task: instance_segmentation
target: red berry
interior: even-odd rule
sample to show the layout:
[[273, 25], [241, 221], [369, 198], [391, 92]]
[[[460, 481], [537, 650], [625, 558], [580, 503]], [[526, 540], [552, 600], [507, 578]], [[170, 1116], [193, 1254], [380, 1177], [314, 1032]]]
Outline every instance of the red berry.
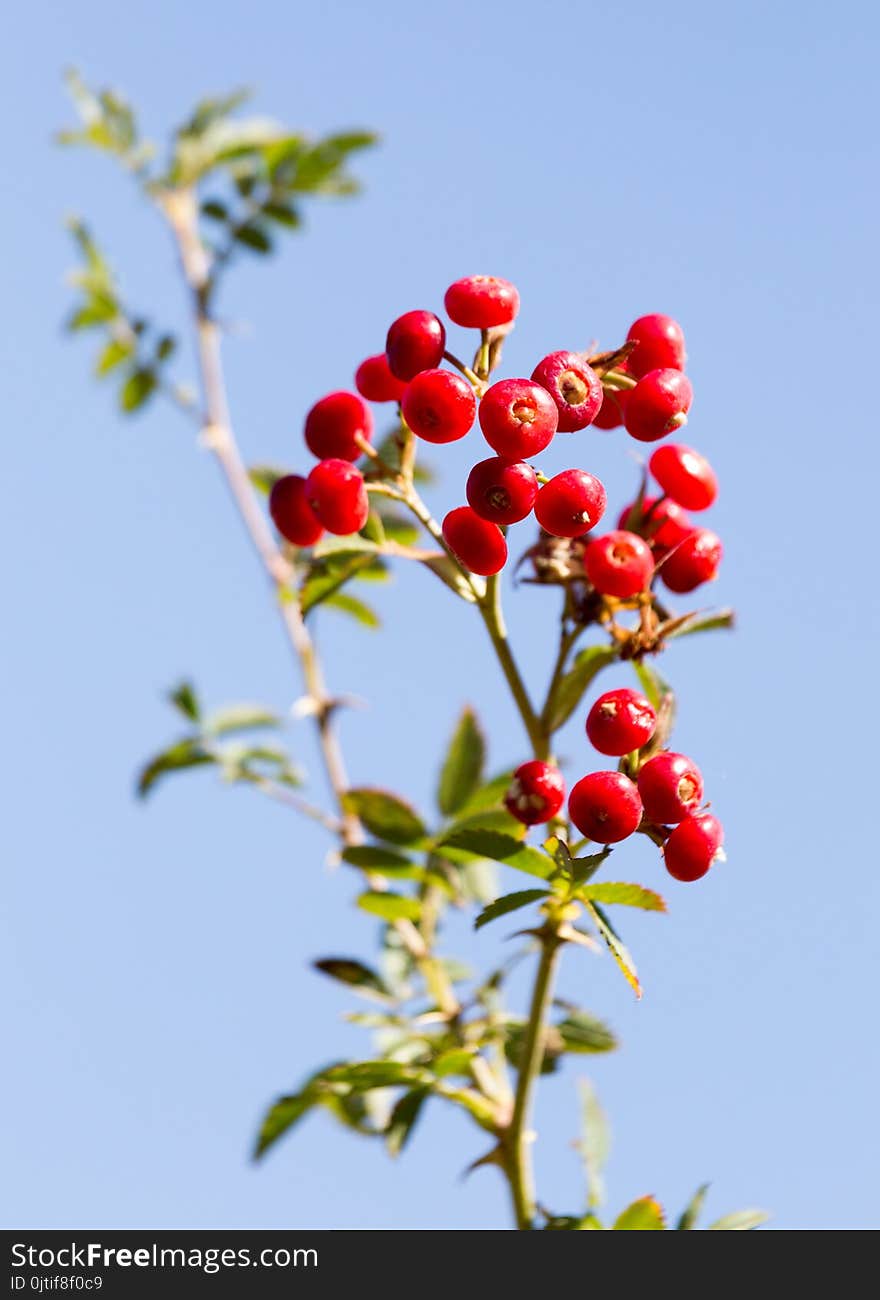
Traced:
[[444, 301], [447, 314], [454, 323], [467, 328], [489, 329], [512, 322], [519, 312], [519, 294], [514, 285], [506, 280], [491, 276], [478, 275], [464, 278], [453, 283], [446, 292]]
[[644, 535], [654, 549], [664, 552], [675, 546], [693, 531], [693, 525], [688, 515], [675, 502], [655, 497], [645, 497], [640, 511], [637, 502], [630, 503], [621, 513], [617, 526]]
[[629, 393], [626, 405], [624, 420], [627, 431], [639, 441], [648, 442], [656, 441], [686, 423], [687, 413], [691, 406], [693, 394], [690, 382], [681, 371], [669, 368], [650, 370]]
[[565, 796], [565, 784], [561, 773], [554, 765], [538, 760], [532, 760], [523, 764], [515, 771], [510, 785], [504, 797], [504, 805], [513, 816], [526, 825], [534, 825], [552, 820], [560, 810]]
[[505, 538], [498, 526], [482, 518], [468, 505], [451, 510], [445, 517], [442, 527], [443, 535], [449, 547], [462, 563], [475, 574], [489, 576], [499, 572], [506, 563], [508, 552]]
[[626, 401], [629, 391], [607, 388], [603, 388], [603, 398], [601, 407], [593, 420], [593, 427], [603, 430], [612, 430], [623, 425]]
[[485, 439], [498, 454], [509, 460], [520, 460], [535, 456], [550, 444], [557, 429], [558, 413], [554, 401], [544, 388], [529, 380], [517, 378], [499, 381], [491, 386], [480, 401], [479, 421]]
[[498, 525], [510, 525], [523, 519], [530, 513], [538, 493], [537, 479], [533, 468], [524, 462], [510, 462], [501, 457], [493, 457], [478, 463], [472, 468], [467, 481], [466, 494], [469, 505], [482, 518]]
[[607, 500], [604, 486], [598, 478], [581, 469], [569, 469], [556, 475], [540, 488], [535, 506], [536, 518], [543, 529], [554, 536], [569, 538], [581, 536], [597, 525], [605, 512]]
[[724, 834], [722, 824], [710, 812], [688, 815], [671, 833], [665, 843], [663, 850], [665, 865], [670, 875], [681, 882], [691, 882], [704, 876], [719, 856], [723, 844]]
[[621, 688], [604, 693], [592, 706], [586, 720], [586, 731], [591, 744], [602, 754], [619, 757], [639, 749], [650, 740], [656, 725], [656, 712], [646, 697], [636, 690], [629, 688]]
[[355, 375], [355, 384], [361, 396], [370, 401], [378, 403], [392, 401], [400, 401], [406, 384], [391, 373], [386, 353], [381, 353], [365, 359], [358, 368]]
[[566, 351], [557, 351], [546, 356], [539, 362], [532, 374], [532, 379], [550, 393], [558, 409], [558, 432], [573, 432], [589, 426], [602, 406], [603, 394], [601, 382], [598, 376], [580, 355]]
[[319, 459], [341, 459], [354, 462], [362, 454], [356, 438], [370, 441], [373, 428], [372, 413], [359, 395], [346, 391], [339, 391], [328, 394], [315, 403], [307, 415], [305, 423], [305, 441], [310, 451]]
[[309, 503], [306, 494], [306, 479], [298, 475], [287, 475], [280, 478], [273, 484], [269, 498], [269, 512], [278, 531], [290, 544], [301, 547], [313, 545], [323, 535], [324, 529]]
[[680, 325], [670, 317], [662, 314], [651, 314], [641, 317], [633, 323], [627, 335], [627, 341], [636, 341], [636, 346], [627, 358], [628, 368], [638, 379], [656, 367], [683, 370], [686, 358], [684, 335]]
[[593, 586], [602, 594], [626, 599], [648, 589], [653, 576], [654, 564], [650, 549], [644, 540], [633, 533], [618, 529], [589, 542], [584, 553], [584, 564], [587, 575]]
[[320, 522], [329, 532], [339, 535], [347, 535], [359, 532], [366, 522], [369, 514], [369, 500], [363, 476], [356, 466], [343, 459], [331, 458], [320, 461], [311, 471], [306, 482], [306, 494], [308, 502]]
[[701, 528], [692, 530], [665, 558], [658, 572], [669, 590], [678, 594], [690, 593], [702, 583], [716, 579], [722, 557], [723, 547], [720, 538], [710, 530]]
[[669, 443], [657, 448], [650, 457], [649, 466], [652, 474], [668, 497], [678, 504], [692, 510], [701, 511], [711, 506], [717, 497], [718, 489], [717, 477], [706, 459], [696, 451], [683, 445]]
[[445, 347], [446, 335], [444, 326], [435, 314], [421, 309], [406, 313], [393, 322], [388, 332], [386, 343], [386, 353], [390, 369], [394, 377], [405, 382], [412, 380], [420, 371], [437, 367], [440, 363]]
[[642, 805], [638, 790], [632, 781], [621, 772], [600, 771], [589, 774], [576, 783], [570, 793], [568, 808], [571, 819], [581, 834], [596, 842], [604, 844], [616, 843], [626, 838], [636, 830], [642, 818]]
[[472, 427], [476, 413], [476, 399], [471, 385], [459, 375], [443, 369], [429, 369], [421, 372], [407, 385], [401, 403], [402, 412], [408, 426], [418, 437], [435, 444], [449, 443], [464, 437]]
[[640, 766], [637, 779], [646, 817], [657, 824], [673, 824], [679, 822], [690, 812], [698, 808], [703, 799], [704, 788], [702, 775], [696, 765], [686, 756], [664, 750]]

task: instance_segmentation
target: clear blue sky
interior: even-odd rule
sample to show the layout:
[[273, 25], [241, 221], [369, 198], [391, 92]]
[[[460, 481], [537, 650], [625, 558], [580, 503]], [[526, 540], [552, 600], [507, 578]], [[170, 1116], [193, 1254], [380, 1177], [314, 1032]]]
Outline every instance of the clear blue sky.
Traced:
[[[208, 461], [170, 410], [124, 425], [89, 376], [90, 349], [61, 335], [69, 251], [60, 219], [73, 209], [90, 217], [137, 304], [175, 322], [182, 309], [166, 235], [107, 161], [51, 149], [50, 132], [69, 117], [59, 82], [64, 64], [126, 90], [157, 133], [204, 92], [252, 84], [262, 110], [312, 130], [363, 124], [380, 130], [384, 145], [362, 161], [363, 199], [312, 211], [308, 232], [273, 263], [243, 268], [223, 306], [253, 325], [227, 348], [235, 415], [250, 459], [301, 463], [299, 424], [313, 397], [344, 382], [400, 310], [437, 303], [452, 278], [485, 270], [517, 281], [524, 312], [508, 351], [508, 373], [524, 373], [550, 348], [617, 342], [636, 314], [668, 310], [685, 324], [697, 396], [688, 434], [714, 461], [724, 486], [714, 517], [728, 547], [717, 599], [740, 607], [738, 632], [674, 645], [663, 667], [683, 696], [678, 744], [700, 761], [728, 830], [729, 863], [698, 886], [670, 888], [670, 916], [625, 918], [648, 991], [637, 1006], [609, 961], [571, 957], [560, 990], [612, 1019], [624, 1040], [619, 1054], [584, 1059], [615, 1125], [609, 1180], [613, 1204], [649, 1191], [676, 1207], [707, 1178], [715, 1211], [757, 1202], [785, 1229], [877, 1227], [875, 754], [877, 441], [868, 381], [876, 331], [876, 6], [850, 1], [838, 5], [572, 4], [319, 4], [36, 3], [18, 8], [2, 60], [7, 127], [0, 226], [6, 265], [1, 353], [4, 433], [3, 914], [0, 948], [7, 1064], [3, 1074], [3, 1224], [36, 1227], [496, 1227], [508, 1223], [502, 1185], [489, 1171], [457, 1181], [481, 1143], [456, 1117], [435, 1109], [399, 1164], [316, 1116], [258, 1169], [246, 1157], [264, 1103], [363, 1038], [339, 1021], [350, 1000], [306, 965], [328, 951], [371, 955], [372, 928], [349, 904], [354, 882], [323, 869], [324, 838], [278, 809], [199, 775], [172, 783], [145, 809], [131, 798], [134, 768], [174, 730], [161, 691], [187, 672], [211, 701], [256, 697], [283, 709], [297, 692], [263, 584]], [[387, 627], [380, 638], [325, 617], [332, 684], [371, 702], [343, 725], [351, 770], [425, 801], [453, 714], [468, 699], [491, 717], [496, 766], [524, 752], [475, 621], [424, 574], [408, 574], [378, 597]], [[576, 1068], [546, 1083], [538, 1115], [542, 1198], [564, 1211], [578, 1205]], [[546, 666], [552, 600], [526, 589], [510, 599], [512, 629], [532, 681]], [[598, 434], [582, 454], [622, 503], [636, 476], [623, 438]], [[619, 852], [624, 876], [663, 887], [660, 865], [643, 841]], [[445, 455], [446, 483], [436, 503], [457, 501], [469, 447]], [[573, 775], [591, 764], [577, 724], [563, 736]], [[484, 959], [501, 939], [489, 932], [461, 949]], [[293, 743], [315, 767], [305, 731]]]

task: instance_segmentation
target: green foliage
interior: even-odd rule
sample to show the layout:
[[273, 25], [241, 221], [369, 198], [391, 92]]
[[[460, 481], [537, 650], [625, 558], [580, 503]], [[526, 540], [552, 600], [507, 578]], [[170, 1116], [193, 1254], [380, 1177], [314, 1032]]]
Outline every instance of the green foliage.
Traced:
[[584, 649], [576, 656], [572, 666], [559, 682], [553, 694], [548, 719], [550, 731], [556, 731], [567, 721], [579, 704], [590, 685], [599, 672], [618, 658], [618, 650], [615, 646], [597, 645]]
[[666, 912], [666, 903], [658, 893], [637, 884], [612, 882], [603, 882], [585, 884], [578, 890], [578, 897], [603, 904], [618, 904], [651, 911]]
[[549, 890], [533, 889], [507, 894], [497, 899], [481, 910], [474, 923], [475, 929], [479, 929], [498, 918], [549, 896]]
[[344, 797], [345, 810], [357, 816], [368, 831], [378, 839], [397, 845], [415, 844], [425, 839], [427, 831], [420, 817], [412, 807], [398, 796], [387, 791], [375, 788], [362, 787], [349, 790]]
[[632, 957], [601, 908], [594, 902], [587, 902], [586, 907], [600, 934], [615, 961], [637, 998], [641, 998], [641, 986], [635, 964]]
[[709, 1188], [709, 1184], [703, 1184], [698, 1188], [680, 1216], [676, 1226], [677, 1230], [693, 1230], [703, 1207]]
[[618, 1044], [616, 1036], [606, 1022], [588, 1012], [575, 1008], [569, 1008], [567, 1015], [556, 1026], [556, 1030], [563, 1043], [565, 1051], [575, 1053], [590, 1053], [614, 1050]]
[[749, 1231], [755, 1230], [768, 1220], [770, 1216], [765, 1211], [754, 1209], [733, 1212], [709, 1225], [709, 1230], [726, 1230]]
[[579, 1084], [581, 1111], [581, 1134], [578, 1144], [578, 1149], [584, 1164], [587, 1183], [587, 1202], [589, 1210], [596, 1210], [605, 1200], [603, 1173], [610, 1149], [610, 1132], [607, 1120], [592, 1086], [587, 1079], [580, 1079]]
[[539, 878], [546, 879], [553, 873], [554, 861], [539, 849], [523, 844], [512, 836], [494, 830], [479, 828], [460, 828], [442, 837], [438, 843], [444, 851], [453, 850], [478, 858], [487, 858]]
[[723, 609], [707, 613], [695, 613], [680, 623], [669, 632], [667, 636], [669, 640], [701, 632], [717, 630], [732, 630], [735, 626], [735, 612], [730, 609]]
[[421, 913], [421, 904], [417, 899], [390, 892], [367, 891], [358, 898], [358, 905], [362, 910], [388, 921], [406, 920], [418, 920]]
[[325, 958], [314, 961], [312, 966], [320, 972], [366, 996], [386, 1000], [392, 995], [378, 974], [357, 959], [345, 958]]
[[652, 1196], [645, 1196], [631, 1203], [618, 1217], [613, 1226], [614, 1230], [662, 1230], [666, 1228], [665, 1214], [661, 1205]]
[[471, 709], [465, 709], [461, 715], [454, 732], [441, 769], [436, 801], [440, 812], [446, 816], [459, 812], [480, 786], [485, 762], [486, 746], [484, 737], [474, 713]]

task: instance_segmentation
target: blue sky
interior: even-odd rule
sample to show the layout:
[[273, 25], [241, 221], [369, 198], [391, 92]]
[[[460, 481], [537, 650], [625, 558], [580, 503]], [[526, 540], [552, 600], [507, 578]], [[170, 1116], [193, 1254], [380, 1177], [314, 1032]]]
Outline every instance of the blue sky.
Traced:
[[[307, 970], [309, 959], [335, 951], [370, 957], [372, 928], [350, 905], [354, 881], [325, 870], [322, 834], [202, 774], [170, 784], [146, 809], [132, 800], [132, 773], [175, 729], [161, 692], [189, 673], [210, 702], [257, 697], [283, 710], [298, 692], [263, 584], [208, 459], [167, 409], [124, 425], [89, 376], [90, 348], [61, 334], [70, 253], [61, 218], [83, 212], [108, 248], [131, 300], [173, 325], [183, 309], [166, 234], [104, 159], [53, 150], [50, 132], [70, 118], [59, 81], [65, 64], [126, 91], [158, 134], [204, 92], [251, 84], [261, 110], [313, 131], [362, 124], [382, 132], [382, 147], [362, 160], [363, 199], [316, 210], [279, 260], [243, 265], [223, 304], [229, 317], [250, 322], [227, 346], [234, 413], [248, 458], [301, 465], [300, 420], [314, 397], [343, 383], [401, 310], [438, 304], [452, 278], [482, 270], [514, 279], [524, 302], [505, 373], [526, 373], [546, 350], [618, 342], [635, 315], [667, 310], [685, 324], [696, 397], [687, 437], [709, 455], [723, 482], [713, 519], [728, 548], [715, 598], [740, 609], [737, 633], [675, 644], [663, 666], [682, 698], [677, 744], [699, 761], [728, 832], [728, 863], [698, 886], [669, 888], [670, 916], [626, 918], [647, 991], [637, 1006], [609, 961], [571, 957], [559, 991], [611, 1018], [624, 1040], [621, 1052], [585, 1061], [615, 1127], [609, 1182], [612, 1204], [651, 1191], [676, 1209], [700, 1181], [712, 1180], [712, 1210], [764, 1204], [780, 1229], [877, 1227], [876, 820], [873, 806], [877, 444], [867, 376], [876, 328], [876, 7], [866, 4], [780, 6], [631, 3], [619, 16], [601, 4], [403, 5], [145, 4], [52, 3], [20, 8], [3, 59], [8, 121], [0, 225], [5, 258], [3, 537], [6, 601], [2, 846], [6, 880], [0, 952], [5, 1022], [3, 1223], [31, 1227], [498, 1227], [508, 1223], [502, 1184], [488, 1171], [458, 1180], [481, 1143], [453, 1114], [429, 1114], [401, 1163], [315, 1117], [256, 1170], [246, 1156], [263, 1105], [314, 1066], [365, 1043], [342, 1019], [345, 993]], [[370, 702], [343, 723], [351, 772], [428, 802], [436, 758], [465, 700], [489, 718], [496, 767], [522, 757], [522, 739], [474, 620], [425, 575], [407, 573], [378, 597], [386, 628], [378, 638], [327, 615], [322, 626], [331, 683]], [[575, 1154], [577, 1064], [545, 1084], [537, 1116], [541, 1199], [569, 1211], [582, 1193]], [[532, 682], [545, 670], [555, 611], [547, 593], [508, 593], [513, 636]], [[580, 456], [622, 504], [637, 475], [624, 438], [597, 434]], [[472, 444], [444, 451], [436, 507], [457, 503]], [[666, 886], [647, 841], [619, 851], [625, 877]], [[562, 738], [572, 777], [592, 763], [576, 721]], [[498, 952], [499, 936], [458, 934], [461, 951], [481, 961]], [[550, 468], [564, 468], [571, 444], [547, 453]], [[315, 770], [306, 731], [290, 740]]]

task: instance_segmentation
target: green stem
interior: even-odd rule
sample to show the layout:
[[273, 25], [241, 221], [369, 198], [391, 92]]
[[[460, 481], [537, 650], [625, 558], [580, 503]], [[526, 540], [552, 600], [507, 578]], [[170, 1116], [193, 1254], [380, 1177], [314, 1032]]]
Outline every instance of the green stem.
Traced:
[[485, 597], [478, 602], [478, 607], [489, 635], [498, 660], [511, 691], [530, 741], [535, 758], [545, 760], [549, 757], [549, 738], [534, 708], [512, 652], [502, 611], [499, 574], [487, 578]]

